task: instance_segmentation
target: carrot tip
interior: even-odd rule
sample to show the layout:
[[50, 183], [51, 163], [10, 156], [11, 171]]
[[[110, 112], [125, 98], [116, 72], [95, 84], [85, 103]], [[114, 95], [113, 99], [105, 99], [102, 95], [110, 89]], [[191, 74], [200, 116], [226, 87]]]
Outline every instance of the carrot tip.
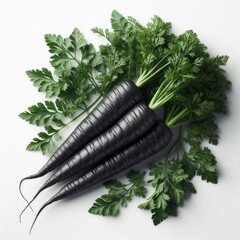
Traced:
[[27, 204], [27, 205], [22, 211], [19, 216], [19, 218], [20, 224], [22, 221], [22, 215], [29, 206], [32, 210], [34, 212], [30, 205], [32, 201], [31, 202]]
[[55, 200], [51, 199], [45, 203], [40, 209], [36, 215], [36, 216], [33, 222], [29, 231], [29, 235], [30, 235], [34, 226], [37, 219], [38, 219], [39, 215], [45, 207], [51, 204], [51, 203]]
[[22, 191], [21, 187], [24, 180], [28, 179], [29, 178], [24, 178], [20, 181], [19, 186], [19, 191], [23, 199], [25, 200], [32, 211], [33, 213], [34, 211], [29, 202], [23, 194]]
[[30, 204], [31, 202], [29, 204], [29, 202], [23, 194], [22, 191], [22, 185], [23, 181], [28, 180], [26, 179], [31, 179], [31, 175], [30, 177], [26, 177], [21, 180], [19, 184], [19, 187], [18, 188], [20, 193], [22, 197], [26, 202], [32, 211], [33, 212], [34, 212]]
[[21, 223], [21, 219], [22, 215], [29, 206], [32, 210], [34, 212], [31, 206], [31, 204], [36, 198], [42, 190], [42, 188], [40, 188], [40, 189], [35, 195], [29, 203], [28, 201], [28, 203], [24, 209], [22, 211], [19, 216], [19, 219]]

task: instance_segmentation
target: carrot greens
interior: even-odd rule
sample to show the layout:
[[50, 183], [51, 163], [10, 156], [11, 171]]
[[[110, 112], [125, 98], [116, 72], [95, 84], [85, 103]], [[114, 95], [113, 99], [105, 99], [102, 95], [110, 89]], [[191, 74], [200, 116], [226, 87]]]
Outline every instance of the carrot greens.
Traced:
[[145, 184], [144, 177], [146, 172], [142, 172], [134, 170], [131, 170], [127, 175], [128, 183], [123, 183], [117, 180], [110, 180], [104, 183], [104, 186], [108, 189], [108, 193], [103, 195], [95, 200], [97, 201], [93, 205], [89, 210], [89, 212], [94, 214], [106, 216], [117, 216], [120, 211], [120, 206], [127, 207], [128, 203], [132, 201], [133, 196], [146, 198], [147, 190]]
[[[197, 192], [191, 180], [197, 175], [208, 182], [217, 183], [218, 177], [215, 157], [208, 146], [202, 146], [205, 140], [214, 145], [218, 144], [218, 127], [215, 120], [218, 113], [227, 113], [226, 98], [226, 92], [232, 84], [227, 78], [223, 67], [227, 62], [228, 56], [219, 56], [213, 57], [207, 52], [207, 48], [199, 39], [196, 33], [191, 30], [187, 31], [177, 37], [170, 33], [171, 24], [163, 22], [160, 18], [155, 16], [145, 28], [131, 18], [116, 17], [116, 12], [111, 16], [114, 21], [113, 32], [105, 31], [105, 35], [101, 32], [110, 42], [109, 48], [113, 48], [128, 59], [128, 70], [137, 80], [135, 84], [143, 89], [150, 108], [155, 109], [163, 106], [165, 123], [171, 128], [179, 127], [179, 135], [174, 143], [170, 148], [165, 161], [153, 164], [149, 169], [150, 180], [148, 182], [154, 190], [145, 203], [140, 204], [139, 208], [151, 211], [153, 223], [157, 225], [170, 216], [177, 216], [177, 208], [193, 193]], [[126, 28], [124, 32], [118, 31], [116, 21], [121, 21]], [[94, 204], [97, 212], [102, 206], [102, 202], [98, 200], [98, 204]]]
[[40, 150], [44, 154], [48, 154], [52, 152], [57, 141], [61, 140], [60, 131], [75, 119], [88, 112], [91, 108], [101, 97], [104, 89], [100, 89], [99, 85], [93, 75], [99, 74], [98, 68], [102, 63], [101, 57], [92, 44], [87, 43], [82, 34], [78, 29], [74, 29], [72, 33], [67, 39], [59, 35], [51, 34], [45, 34], [45, 40], [49, 48], [51, 55], [51, 64], [53, 68], [53, 72], [45, 68], [38, 70], [30, 70], [26, 72], [33, 84], [40, 92], [44, 92], [49, 100], [38, 103], [28, 108], [28, 111], [22, 112], [19, 116], [30, 123], [35, 125], [44, 127], [45, 131], [39, 133], [27, 147], [28, 150], [33, 151]]

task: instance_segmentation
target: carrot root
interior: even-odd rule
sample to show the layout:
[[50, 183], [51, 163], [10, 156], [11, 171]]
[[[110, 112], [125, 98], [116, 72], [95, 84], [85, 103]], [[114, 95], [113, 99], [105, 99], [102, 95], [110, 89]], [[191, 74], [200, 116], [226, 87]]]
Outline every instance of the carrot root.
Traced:
[[29, 235], [31, 235], [31, 233], [36, 221], [38, 218], [40, 214], [43, 210], [43, 209], [55, 201], [52, 197], [51, 199], [44, 204], [40, 209], [37, 214], [33, 222], [29, 231]]
[[47, 186], [45, 183], [38, 191], [35, 195], [31, 200], [31, 202], [30, 200], [24, 209], [23, 209], [19, 216], [19, 219], [21, 223], [21, 219], [22, 215], [29, 206], [32, 210], [31, 204], [37, 197]]
[[22, 197], [27, 203], [33, 212], [34, 212], [34, 211], [29, 203], [29, 202], [23, 194], [22, 191], [21, 187], [24, 180], [30, 179], [27, 177], [27, 178], [23, 178], [20, 182], [19, 187], [19, 191]]

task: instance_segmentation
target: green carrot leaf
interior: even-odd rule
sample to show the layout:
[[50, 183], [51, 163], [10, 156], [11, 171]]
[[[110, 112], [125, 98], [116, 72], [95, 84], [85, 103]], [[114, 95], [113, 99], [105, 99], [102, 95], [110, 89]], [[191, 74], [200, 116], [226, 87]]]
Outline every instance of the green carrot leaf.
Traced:
[[145, 183], [144, 178], [145, 172], [141, 172], [132, 170], [127, 174], [128, 183], [123, 183], [115, 179], [105, 182], [104, 185], [108, 190], [108, 193], [103, 195], [99, 198], [97, 198], [93, 205], [89, 210], [89, 212], [95, 214], [105, 216], [117, 216], [120, 211], [120, 206], [127, 207], [128, 203], [132, 201], [133, 197], [141, 197], [146, 198], [147, 189], [145, 187]]
[[87, 43], [83, 35], [79, 30], [80, 29], [75, 28], [69, 38], [70, 38], [73, 49], [73, 52], [76, 54], [78, 50], [79, 50], [86, 45], [87, 45]]
[[117, 216], [119, 213], [119, 199], [114, 196], [105, 194], [106, 195], [102, 195], [99, 199], [98, 197], [95, 202], [91, 208], [89, 209], [89, 213], [96, 214], [94, 215], [111, 216]]
[[216, 183], [218, 179], [217, 174], [216, 160], [215, 156], [211, 153], [210, 149], [206, 147], [202, 148], [199, 146], [192, 146], [189, 150], [189, 152], [186, 152], [183, 157], [183, 167], [185, 171], [189, 173], [189, 177], [191, 178], [196, 175], [197, 175], [201, 176], [202, 180], [206, 180], [207, 182]]
[[[78, 116], [82, 115], [90, 110], [92, 99], [98, 98], [108, 91], [112, 85], [104, 84], [97, 80], [97, 76], [102, 76], [101, 72], [103, 72], [103, 59], [101, 54], [95, 50], [94, 46], [86, 41], [82, 33], [76, 28], [75, 28], [69, 37], [64, 38], [60, 35], [52, 34], [45, 34], [45, 40], [51, 54], [51, 63], [54, 69], [53, 73], [49, 70], [45, 68], [38, 70], [33, 70], [27, 71], [27, 75], [40, 92], [46, 92], [46, 98], [54, 97], [54, 101], [46, 101], [29, 107], [28, 110], [19, 114], [20, 117], [32, 124], [45, 127], [52, 126], [59, 128], [59, 131], [69, 124], [63, 123], [67, 120], [69, 123]], [[37, 137], [28, 145], [27, 149], [34, 151], [43, 151], [44, 155], [54, 149], [54, 142], [60, 140], [57, 133], [52, 136], [47, 136], [41, 133], [40, 132], [41, 138]], [[53, 137], [56, 140], [52, 141]]]
[[195, 192], [192, 183], [188, 183], [188, 174], [183, 168], [181, 163], [175, 159], [167, 160], [163, 162], [158, 163], [151, 166], [149, 174], [152, 178], [148, 181], [154, 189], [154, 191], [147, 201], [139, 205], [139, 209], [151, 210], [153, 223], [156, 225], [160, 223], [164, 220], [169, 216], [176, 216], [177, 212], [176, 210], [178, 206], [182, 204], [187, 195]]
[[61, 112], [58, 111], [53, 101], [46, 101], [43, 103], [38, 103], [28, 108], [28, 111], [23, 112], [19, 114], [20, 117], [25, 120], [32, 124], [39, 126], [48, 126], [54, 123], [55, 120], [60, 120], [61, 118]]
[[61, 135], [59, 134], [59, 130], [52, 127], [52, 126], [49, 126], [45, 127], [45, 132], [42, 132], [38, 133], [38, 137], [34, 138], [33, 141], [28, 144], [27, 149], [27, 150], [32, 151], [36, 151], [40, 150], [45, 155], [47, 155], [51, 153], [55, 147], [56, 142], [60, 140], [61, 140]]
[[129, 183], [132, 183], [133, 185], [131, 190], [133, 195], [136, 195], [134, 196], [145, 198], [147, 193], [147, 190], [145, 186], [145, 181], [144, 179], [146, 172], [143, 172], [132, 170], [127, 174], [127, 176]]
[[52, 74], [48, 69], [44, 68], [41, 69], [43, 70], [35, 70], [27, 71], [26, 73], [30, 79], [33, 83], [34, 86], [37, 87], [39, 92], [46, 92], [46, 97], [48, 98], [54, 96], [58, 96], [61, 90], [67, 88], [67, 83], [61, 84], [55, 80]]

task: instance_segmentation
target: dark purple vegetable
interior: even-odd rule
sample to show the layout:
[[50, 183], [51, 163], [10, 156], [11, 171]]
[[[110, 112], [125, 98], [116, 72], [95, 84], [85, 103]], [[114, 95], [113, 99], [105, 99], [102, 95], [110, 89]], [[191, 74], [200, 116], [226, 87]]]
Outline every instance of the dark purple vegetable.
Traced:
[[27, 201], [23, 195], [21, 191], [21, 186], [23, 181], [27, 179], [32, 179], [40, 177], [51, 171], [59, 166], [73, 155], [89, 142], [97, 136], [98, 136], [116, 123], [122, 116], [143, 99], [142, 93], [135, 85], [132, 81], [122, 81], [111, 90], [76, 128], [60, 147], [56, 151], [47, 162], [37, 173], [24, 178], [20, 182], [19, 186], [19, 190], [24, 199]]
[[72, 157], [55, 173], [46, 181], [33, 198], [30, 203], [35, 199], [40, 192], [56, 183], [64, 180], [72, 176], [81, 171], [86, 170], [94, 166], [101, 161], [113, 154], [117, 151], [133, 142], [147, 132], [156, 122], [156, 116], [154, 112], [148, 107], [146, 103], [143, 102], [138, 104], [134, 107], [125, 115], [112, 127], [89, 143], [78, 152]]
[[171, 130], [167, 127], [163, 121], [158, 121], [145, 135], [134, 142], [117, 153], [107, 160], [99, 164], [71, 182], [67, 184], [57, 193], [48, 201], [43, 205], [37, 214], [30, 229], [30, 233], [39, 215], [45, 207], [56, 201], [66, 198], [72, 195], [80, 192], [99, 183], [104, 181], [113, 176], [141, 162], [151, 156], [155, 154], [167, 146], [170, 142], [172, 138], [172, 134]]

